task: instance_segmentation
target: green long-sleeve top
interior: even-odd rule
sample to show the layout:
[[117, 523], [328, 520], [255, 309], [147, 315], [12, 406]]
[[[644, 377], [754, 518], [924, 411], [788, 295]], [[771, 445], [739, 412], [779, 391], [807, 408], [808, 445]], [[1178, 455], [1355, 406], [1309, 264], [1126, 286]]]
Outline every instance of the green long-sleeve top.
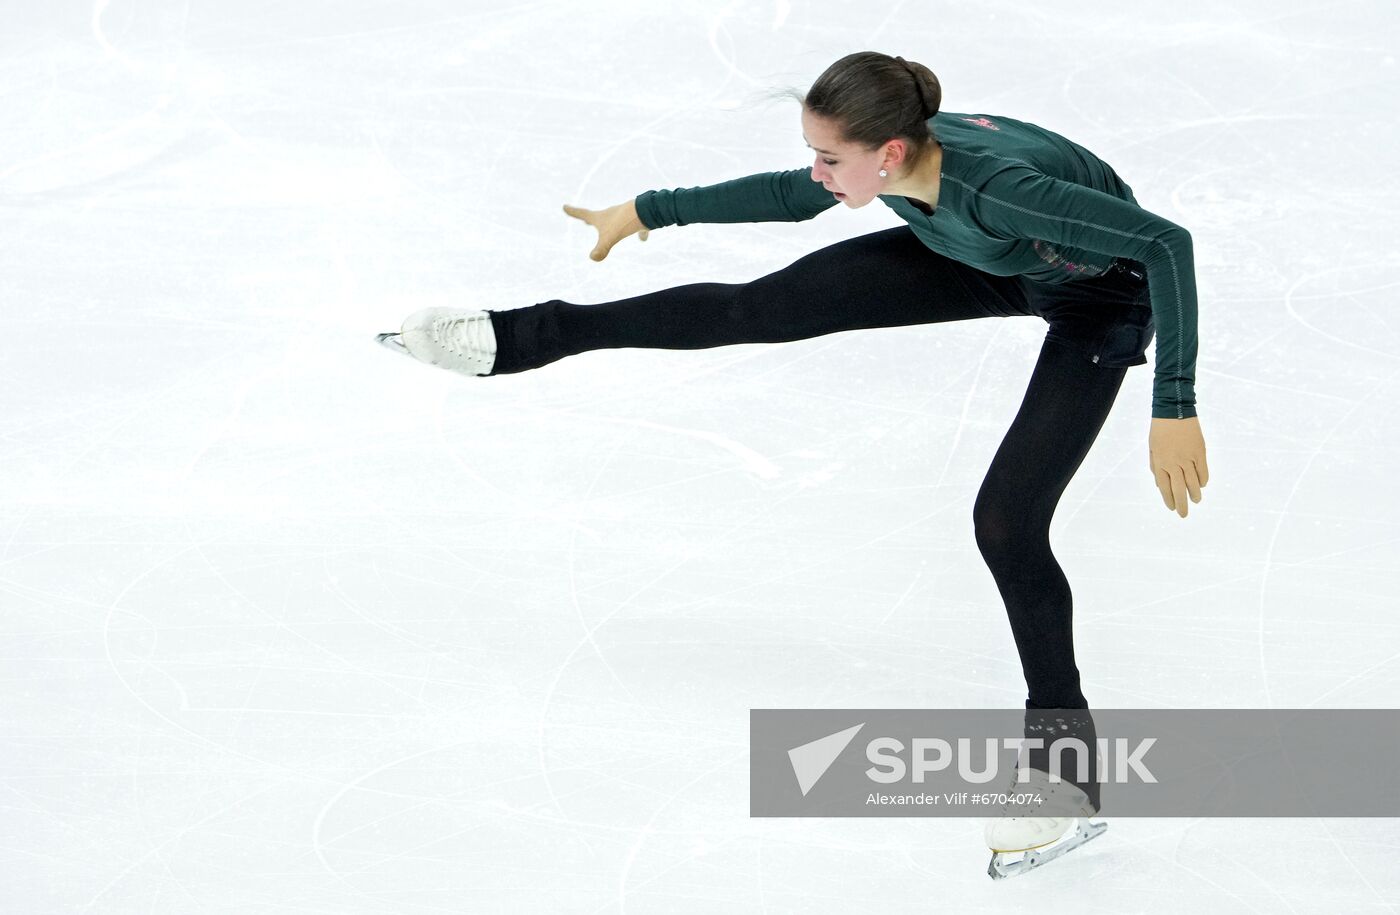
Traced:
[[[1156, 334], [1152, 417], [1183, 418], [1195, 416], [1194, 376], [1197, 353], [1197, 305], [1192, 238], [1185, 228], [1139, 207], [1130, 187], [1106, 163], [1084, 148], [1047, 129], [1023, 121], [992, 115], [940, 112], [928, 120], [944, 152], [937, 203], [931, 215], [903, 196], [881, 194], [880, 199], [906, 221], [928, 248], [990, 274], [1024, 277], [1053, 284], [1101, 274], [1118, 257], [1136, 261], [1145, 267]], [[650, 229], [686, 224], [809, 220], [838, 203], [834, 195], [812, 179], [811, 168], [757, 174], [709, 186], [646, 191], [635, 199], [638, 217]]]

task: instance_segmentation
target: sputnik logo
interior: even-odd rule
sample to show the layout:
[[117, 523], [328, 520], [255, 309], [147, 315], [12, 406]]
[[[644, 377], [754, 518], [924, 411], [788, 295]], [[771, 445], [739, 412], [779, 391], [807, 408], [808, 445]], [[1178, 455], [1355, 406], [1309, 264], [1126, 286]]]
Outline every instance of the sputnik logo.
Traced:
[[862, 723], [857, 725], [788, 750], [789, 759], [804, 798], [864, 725]]
[[979, 118], [963, 118], [963, 120], [992, 130], [999, 130], [1001, 129], [985, 117]]

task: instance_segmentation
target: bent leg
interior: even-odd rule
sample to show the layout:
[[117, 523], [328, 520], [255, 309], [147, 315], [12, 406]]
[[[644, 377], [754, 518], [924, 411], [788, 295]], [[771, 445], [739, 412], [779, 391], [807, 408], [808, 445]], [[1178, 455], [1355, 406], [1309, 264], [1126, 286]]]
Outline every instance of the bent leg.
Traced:
[[1071, 588], [1049, 545], [1050, 522], [1061, 496], [1101, 430], [1128, 370], [1099, 366], [1084, 359], [1075, 345], [1046, 337], [1021, 406], [991, 464], [973, 509], [976, 541], [1003, 597], [1028, 688], [1024, 736], [1045, 739], [1043, 749], [1030, 751], [1030, 766], [1049, 771], [1049, 746], [1056, 737], [1079, 737], [1088, 749], [1091, 775], [1087, 780], [1070, 777], [1087, 795], [1096, 810], [1101, 804], [1094, 755], [1096, 733], [1090, 713], [1045, 710], [1087, 710], [1074, 653], [1072, 627], [1073, 608]]
[[965, 275], [974, 269], [930, 250], [907, 225], [846, 240], [810, 253], [781, 270], [744, 284], [700, 283], [685, 285], [608, 303], [581, 305], [555, 300], [520, 309], [490, 312], [498, 346], [493, 374], [507, 374], [539, 367], [569, 355], [599, 349], [634, 347], [672, 349], [699, 349], [739, 343], [786, 342], [847, 330], [962, 320], [1000, 314], [984, 305], [986, 297], [969, 291], [990, 282], [1014, 296], [1019, 292], [1009, 279], [983, 275], [970, 285]]
[[1087, 708], [1074, 655], [1072, 632], [1072, 596], [1069, 584], [1051, 550], [1049, 540], [1050, 523], [1061, 496], [1103, 426], [1126, 374], [1126, 368], [1105, 368], [1086, 361], [1073, 347], [1050, 338], [1045, 340], [1021, 406], [991, 464], [973, 509], [976, 541], [1004, 600], [1029, 691], [1028, 708]]

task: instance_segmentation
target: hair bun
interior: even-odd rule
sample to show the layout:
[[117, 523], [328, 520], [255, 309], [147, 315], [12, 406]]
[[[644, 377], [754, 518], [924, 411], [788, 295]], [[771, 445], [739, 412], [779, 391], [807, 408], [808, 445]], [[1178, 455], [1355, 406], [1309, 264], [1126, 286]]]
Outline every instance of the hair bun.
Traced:
[[930, 105], [929, 94], [925, 88], [925, 80], [916, 66], [928, 73], [927, 69], [921, 65], [914, 65], [907, 61], [901, 55], [893, 58], [902, 65], [912, 78], [919, 100], [922, 117], [926, 120], [937, 114], [941, 103], [941, 88], [937, 83], [936, 78], [933, 78], [933, 89], [934, 101]]

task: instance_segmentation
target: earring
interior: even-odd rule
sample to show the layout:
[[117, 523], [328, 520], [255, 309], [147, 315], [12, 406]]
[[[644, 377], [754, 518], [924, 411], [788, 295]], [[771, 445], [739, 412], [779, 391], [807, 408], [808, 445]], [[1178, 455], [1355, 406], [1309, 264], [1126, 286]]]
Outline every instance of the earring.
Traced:
[[887, 172], [884, 168], [879, 171], [879, 176], [883, 178], [887, 177]]

